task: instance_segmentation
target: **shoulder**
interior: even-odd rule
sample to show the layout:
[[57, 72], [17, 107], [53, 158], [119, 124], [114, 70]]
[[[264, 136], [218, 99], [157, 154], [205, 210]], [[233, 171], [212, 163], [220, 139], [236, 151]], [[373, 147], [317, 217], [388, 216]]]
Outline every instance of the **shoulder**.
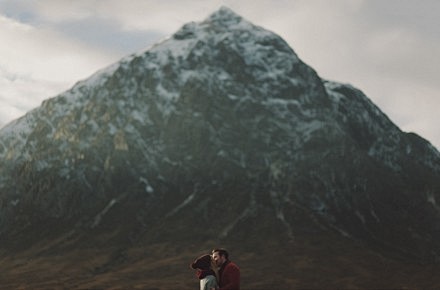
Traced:
[[208, 275], [210, 276], [206, 276], [203, 280], [205, 281], [203, 281], [203, 285], [207, 285], [208, 290], [210, 288], [216, 288], [218, 286], [217, 281], [215, 277], [216, 276]]
[[200, 280], [203, 281], [207, 281], [216, 280], [216, 277], [213, 275], [209, 275]]
[[237, 266], [238, 265], [232, 262], [230, 262], [225, 266], [224, 271], [227, 272], [235, 272], [240, 271], [239, 267]]
[[239, 269], [238, 265], [233, 262], [229, 262], [226, 266], [225, 268], [232, 268]]

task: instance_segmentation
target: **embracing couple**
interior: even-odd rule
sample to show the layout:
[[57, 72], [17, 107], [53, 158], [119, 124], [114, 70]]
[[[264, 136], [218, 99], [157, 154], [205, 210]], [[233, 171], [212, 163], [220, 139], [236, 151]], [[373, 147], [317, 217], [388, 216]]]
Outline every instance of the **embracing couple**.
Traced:
[[206, 254], [196, 259], [190, 266], [193, 269], [197, 270], [196, 274], [200, 281], [200, 290], [240, 290], [240, 270], [237, 265], [229, 260], [229, 254], [227, 250], [222, 248], [217, 248], [212, 251], [212, 255]]

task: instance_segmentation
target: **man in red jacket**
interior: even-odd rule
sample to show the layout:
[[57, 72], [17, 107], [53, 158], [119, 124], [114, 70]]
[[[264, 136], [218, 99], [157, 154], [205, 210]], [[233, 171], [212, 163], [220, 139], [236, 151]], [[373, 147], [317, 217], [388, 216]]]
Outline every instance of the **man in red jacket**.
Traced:
[[221, 248], [217, 248], [212, 251], [212, 256], [216, 264], [219, 269], [219, 286], [218, 290], [240, 290], [240, 270], [238, 266], [234, 263], [229, 260], [229, 255], [226, 249]]

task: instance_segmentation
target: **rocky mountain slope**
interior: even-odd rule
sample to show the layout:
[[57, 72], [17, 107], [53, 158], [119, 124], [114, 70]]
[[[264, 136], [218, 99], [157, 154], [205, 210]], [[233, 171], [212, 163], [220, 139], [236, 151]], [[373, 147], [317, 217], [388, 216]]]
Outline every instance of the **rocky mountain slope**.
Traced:
[[[320, 244], [307, 246], [316, 253], [328, 247], [327, 256], [346, 247], [374, 262], [361, 270], [371, 274], [379, 256], [397, 272], [401, 260], [432, 265], [438, 261], [440, 253], [440, 208], [436, 201], [440, 199], [440, 154], [430, 143], [415, 134], [403, 132], [359, 90], [349, 85], [324, 80], [298, 57], [285, 41], [275, 34], [247, 21], [224, 6], [201, 23], [188, 23], [173, 35], [140, 54], [131, 55], [77, 84], [71, 89], [46, 101], [39, 107], [0, 130], [0, 227], [4, 264], [9, 266], [12, 252], [23, 261], [28, 257], [50, 257], [63, 256], [67, 265], [72, 253], [97, 253], [105, 247], [112, 253], [102, 261], [89, 272], [91, 276], [122, 271], [122, 265], [142, 263], [132, 257], [140, 255], [145, 266], [162, 256], [162, 263], [170, 262], [171, 257], [162, 255], [165, 247], [169, 253], [180, 253], [179, 259], [193, 259], [189, 251], [222, 244], [247, 253], [242, 261], [251, 271], [257, 254], [262, 257], [283, 256], [284, 252], [304, 256], [299, 249], [310, 242]], [[271, 287], [297, 285], [290, 273], [280, 277], [278, 285], [263, 279], [252, 287]], [[346, 281], [333, 286], [360, 286]], [[333, 267], [350, 264], [336, 260]], [[264, 259], [269, 266], [278, 262]], [[426, 269], [420, 266], [421, 280]], [[164, 265], [163, 272], [173, 275]], [[295, 262], [282, 260], [289, 266]]]

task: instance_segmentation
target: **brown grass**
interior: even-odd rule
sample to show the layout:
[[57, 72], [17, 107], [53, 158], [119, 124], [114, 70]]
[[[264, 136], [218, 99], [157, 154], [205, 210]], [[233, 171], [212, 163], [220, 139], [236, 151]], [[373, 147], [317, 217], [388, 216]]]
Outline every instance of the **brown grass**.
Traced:
[[[219, 241], [187, 244], [172, 241], [148, 245], [141, 243], [125, 247], [104, 246], [103, 239], [109, 236], [95, 238], [66, 235], [50, 241], [42, 241], [15, 253], [3, 250], [1, 254], [0, 264], [1, 270], [0, 281], [1, 289], [197, 289], [199, 283], [188, 264], [199, 254], [208, 252], [210, 248], [218, 245]], [[296, 235], [294, 241], [282, 242], [266, 237], [249, 248], [247, 241], [240, 243], [223, 241], [223, 244], [229, 247], [233, 260], [242, 268], [242, 289], [436, 289], [440, 289], [439, 265], [423, 265], [403, 260], [392, 259], [371, 250], [352, 240], [330, 233]], [[92, 246], [95, 241], [97, 246]]]

